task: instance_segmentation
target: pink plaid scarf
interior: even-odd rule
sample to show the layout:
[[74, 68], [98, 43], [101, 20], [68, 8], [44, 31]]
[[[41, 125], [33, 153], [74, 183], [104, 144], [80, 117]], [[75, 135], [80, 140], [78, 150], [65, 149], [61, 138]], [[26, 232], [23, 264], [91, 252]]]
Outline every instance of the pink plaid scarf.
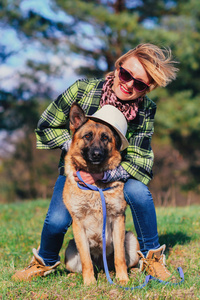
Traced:
[[129, 121], [133, 120], [136, 116], [138, 111], [139, 104], [142, 100], [143, 102], [143, 97], [140, 97], [135, 100], [131, 101], [122, 101], [119, 99], [117, 97], [112, 89], [114, 77], [113, 75], [108, 75], [102, 89], [102, 94], [100, 102], [100, 105], [101, 107], [107, 104], [113, 105], [114, 106], [120, 110], [124, 115], [126, 117], [127, 121]]

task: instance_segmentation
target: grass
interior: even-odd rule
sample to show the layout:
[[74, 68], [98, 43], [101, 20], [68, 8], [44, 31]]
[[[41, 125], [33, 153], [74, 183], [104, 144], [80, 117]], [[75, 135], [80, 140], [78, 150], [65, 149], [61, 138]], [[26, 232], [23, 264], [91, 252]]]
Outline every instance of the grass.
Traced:
[[[82, 274], [68, 274], [65, 269], [64, 264], [60, 265], [55, 273], [43, 278], [39, 278], [35, 279], [30, 282], [15, 282], [10, 279], [15, 270], [21, 269], [27, 265], [30, 261], [31, 255], [31, 249], [38, 246], [40, 242], [40, 236], [49, 201], [38, 200], [14, 204], [0, 205], [0, 299], [71, 299], [159, 299], [200, 299], [200, 273], [199, 252], [200, 246], [199, 237], [200, 231], [199, 214], [200, 206], [195, 206], [179, 208], [157, 208], [157, 215], [160, 240], [161, 244], [165, 243], [167, 246], [166, 254], [168, 267], [178, 278], [177, 267], [181, 266], [184, 272], [185, 278], [185, 282], [179, 286], [166, 286], [153, 281], [148, 286], [141, 290], [127, 291], [114, 285], [109, 284], [104, 273], [100, 272], [98, 276], [97, 284], [87, 287], [83, 285]], [[138, 285], [144, 282], [145, 276], [136, 270], [129, 272], [130, 281], [129, 285], [130, 287]], [[70, 229], [65, 237], [64, 244], [60, 254], [62, 263], [64, 259], [64, 250], [69, 240], [72, 236], [72, 230]], [[133, 224], [129, 208], [127, 214], [126, 225], [127, 229], [133, 229]], [[110, 274], [114, 281], [114, 273]]]

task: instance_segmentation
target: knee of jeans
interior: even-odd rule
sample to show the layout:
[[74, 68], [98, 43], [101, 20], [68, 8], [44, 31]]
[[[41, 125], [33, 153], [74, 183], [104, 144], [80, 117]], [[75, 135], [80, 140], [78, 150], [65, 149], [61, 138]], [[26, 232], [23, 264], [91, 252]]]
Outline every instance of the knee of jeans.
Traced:
[[48, 231], [51, 232], [52, 235], [60, 234], [61, 233], [65, 233], [70, 225], [71, 225], [72, 221], [71, 217], [69, 213], [67, 215], [65, 214], [61, 215], [63, 214], [57, 213], [56, 212], [50, 216], [45, 219], [45, 224], [48, 228]]
[[130, 205], [131, 202], [137, 203], [141, 205], [143, 205], [147, 202], [152, 198], [148, 188], [146, 185], [139, 181], [134, 179], [130, 179], [125, 183], [124, 188], [124, 194], [126, 202]]

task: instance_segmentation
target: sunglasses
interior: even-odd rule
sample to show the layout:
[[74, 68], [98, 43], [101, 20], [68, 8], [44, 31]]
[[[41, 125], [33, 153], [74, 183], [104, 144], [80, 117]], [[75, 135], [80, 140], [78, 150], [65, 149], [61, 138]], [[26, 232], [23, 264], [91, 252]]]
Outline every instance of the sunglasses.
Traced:
[[141, 81], [136, 79], [126, 70], [124, 68], [120, 67], [119, 75], [119, 79], [124, 82], [128, 82], [132, 80], [134, 81], [133, 84], [133, 88], [139, 92], [142, 92], [146, 90], [146, 89], [150, 86]]

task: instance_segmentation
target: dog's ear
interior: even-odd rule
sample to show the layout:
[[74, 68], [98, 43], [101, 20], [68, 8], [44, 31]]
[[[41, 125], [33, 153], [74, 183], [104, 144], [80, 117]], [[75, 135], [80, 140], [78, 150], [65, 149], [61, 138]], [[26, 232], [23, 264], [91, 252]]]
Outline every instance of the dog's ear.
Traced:
[[71, 107], [69, 115], [70, 123], [70, 129], [71, 129], [73, 133], [84, 124], [87, 120], [87, 119], [83, 110], [80, 106], [80, 105], [74, 102]]

